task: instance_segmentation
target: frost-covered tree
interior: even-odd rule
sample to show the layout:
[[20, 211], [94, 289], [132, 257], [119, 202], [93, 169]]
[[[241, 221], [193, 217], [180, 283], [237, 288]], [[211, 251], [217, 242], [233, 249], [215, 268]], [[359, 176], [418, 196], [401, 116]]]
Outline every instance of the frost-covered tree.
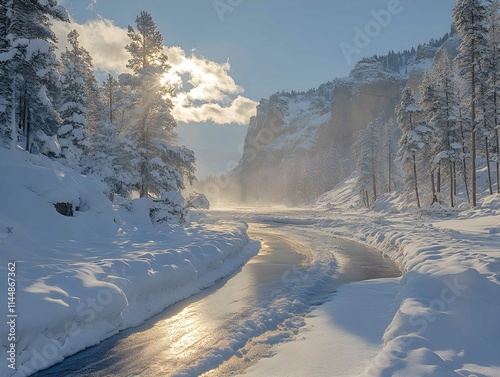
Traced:
[[101, 93], [102, 102], [105, 104], [105, 115], [109, 124], [115, 124], [114, 112], [117, 107], [117, 99], [116, 99], [119, 87], [119, 81], [109, 74], [107, 79], [103, 82], [100, 93]]
[[356, 188], [365, 205], [368, 206], [377, 200], [378, 194], [378, 177], [381, 176], [379, 156], [380, 144], [380, 127], [379, 123], [370, 123], [366, 129], [361, 131], [360, 136], [354, 147], [353, 147], [358, 156], [357, 164], [358, 178], [356, 184]]
[[393, 118], [383, 124], [382, 137], [383, 142], [381, 144], [383, 153], [382, 158], [385, 174], [387, 178], [386, 186], [388, 194], [398, 190], [398, 185], [401, 180], [401, 175], [395, 163], [395, 157], [397, 153], [397, 141], [400, 137], [400, 132], [397, 123]]
[[58, 81], [57, 62], [54, 54], [56, 37], [51, 28], [50, 19], [69, 20], [66, 11], [54, 0], [5, 0], [0, 3], [0, 131], [1, 142], [4, 146], [13, 147], [17, 141], [17, 130], [19, 129], [25, 139], [25, 149], [37, 151], [44, 149], [43, 142], [50, 135], [55, 134], [58, 118], [53, 103]]
[[453, 76], [453, 67], [449, 55], [444, 54], [437, 63], [434, 70], [433, 79], [436, 89], [434, 103], [435, 103], [431, 121], [432, 121], [434, 130], [432, 143], [435, 156], [434, 154], [432, 163], [439, 166], [448, 165], [450, 200], [450, 206], [454, 208], [454, 195], [457, 183], [456, 174], [456, 164], [463, 160], [463, 147], [460, 135], [459, 125], [457, 120], [458, 102], [457, 94]]
[[84, 104], [87, 110], [87, 118], [89, 129], [92, 130], [96, 127], [100, 119], [102, 111], [102, 102], [99, 95], [99, 86], [94, 74], [93, 59], [87, 50], [79, 43], [79, 33], [75, 30], [73, 30], [67, 35], [70, 48], [61, 55], [62, 60], [71, 60], [75, 66], [75, 70], [79, 73], [83, 83], [83, 89], [85, 97], [85, 102]]
[[146, 197], [152, 194], [158, 196], [164, 191], [178, 191], [184, 188], [184, 179], [191, 183], [195, 180], [194, 171], [195, 156], [193, 152], [184, 147], [177, 147], [172, 144], [176, 138], [176, 122], [171, 113], [173, 106], [171, 99], [175, 90], [162, 79], [170, 67], [167, 63], [167, 57], [164, 52], [163, 39], [150, 15], [144, 11], [136, 18], [137, 31], [130, 26], [128, 34], [132, 42], [125, 48], [131, 55], [128, 66], [135, 73], [120, 75], [120, 83], [126, 94], [125, 108], [127, 120], [123, 132], [129, 142], [127, 152], [130, 156], [130, 160], [138, 172], [137, 179], [137, 186], [141, 197]]
[[500, 193], [500, 0], [492, 0], [489, 10], [488, 21], [488, 32], [487, 36], [489, 45], [488, 64], [488, 87], [487, 100], [490, 106], [491, 118], [495, 148], [496, 152], [494, 158], [496, 165], [496, 173], [497, 193]]
[[131, 58], [128, 62], [127, 67], [133, 70], [137, 74], [149, 66], [160, 67], [166, 71], [171, 67], [167, 64], [168, 58], [164, 51], [163, 38], [150, 14], [142, 11], [136, 19], [136, 23], [137, 31], [129, 24], [128, 31], [128, 35], [132, 42], [124, 48], [131, 54]]
[[124, 157], [122, 149], [126, 147], [126, 142], [118, 135], [115, 127], [104, 119], [102, 122], [98, 123], [96, 129], [89, 135], [90, 145], [88, 153], [83, 156], [81, 163], [82, 169], [82, 173], [93, 175], [107, 185], [110, 198], [112, 199], [114, 194], [122, 192], [123, 188], [131, 181], [131, 168], [126, 161], [120, 161], [119, 159]]
[[58, 130], [59, 142], [61, 146], [61, 153], [69, 166], [74, 167], [78, 167], [82, 157], [89, 147], [88, 134], [87, 108], [88, 102], [86, 92], [86, 87], [82, 67], [84, 64], [81, 60], [82, 57], [79, 49], [76, 31], [69, 33], [68, 38], [72, 47], [61, 54], [62, 70], [61, 80], [62, 84], [62, 103], [59, 110], [62, 118], [62, 125]]
[[[434, 157], [440, 152], [437, 148], [437, 144], [432, 142], [432, 138], [435, 133], [434, 124], [434, 117], [438, 109], [438, 95], [436, 86], [431, 77], [428, 71], [425, 71], [422, 82], [419, 88], [420, 94], [420, 99], [419, 106], [421, 106], [423, 111], [422, 118], [426, 123], [431, 131], [429, 135], [430, 141], [428, 144], [430, 146], [424, 152], [424, 160], [431, 162], [424, 165], [427, 169], [424, 174], [430, 173], [433, 200], [433, 204], [437, 199], [436, 192], [441, 193], [441, 165], [433, 162]], [[437, 179], [437, 186], [436, 183], [436, 177]]]
[[466, 82], [468, 87], [468, 98], [470, 102], [471, 153], [472, 169], [472, 202], [473, 206], [477, 206], [477, 182], [476, 159], [477, 154], [476, 145], [477, 117], [478, 95], [478, 90], [481, 78], [479, 74], [481, 69], [481, 65], [486, 53], [487, 48], [486, 27], [487, 11], [481, 0], [458, 0], [453, 11], [453, 19], [458, 33], [461, 38], [461, 42], [457, 59], [460, 67], [460, 74]]
[[457, 70], [454, 70], [454, 79], [456, 90], [456, 97], [458, 101], [457, 114], [457, 124], [462, 145], [462, 165], [460, 170], [462, 174], [467, 196], [468, 203], [471, 203], [470, 184], [468, 177], [468, 161], [471, 156], [471, 143], [470, 145], [471, 136], [470, 121], [467, 116], [467, 110], [469, 107], [464, 99], [465, 98], [463, 81], [461, 77], [457, 74]]
[[408, 87], [403, 90], [401, 101], [396, 108], [397, 120], [402, 132], [401, 138], [399, 142], [400, 148], [398, 152], [398, 157], [403, 164], [403, 169], [406, 176], [411, 178], [414, 189], [418, 207], [420, 208], [421, 204], [418, 185], [417, 162], [417, 158], [426, 145], [426, 141], [430, 130], [421, 120], [422, 108], [416, 104], [413, 91]]

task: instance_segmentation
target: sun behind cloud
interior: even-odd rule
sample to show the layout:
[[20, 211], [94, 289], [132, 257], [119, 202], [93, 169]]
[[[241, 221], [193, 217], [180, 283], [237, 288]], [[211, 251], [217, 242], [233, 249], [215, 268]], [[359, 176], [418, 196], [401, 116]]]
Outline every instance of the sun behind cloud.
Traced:
[[[193, 50], [189, 56], [180, 46], [165, 47], [171, 69], [163, 80], [176, 88], [177, 95], [173, 100], [175, 106], [173, 113], [178, 122], [186, 123], [211, 121], [217, 124], [247, 124], [250, 117], [254, 115], [257, 102], [243, 96], [244, 89], [236, 84], [230, 73], [230, 65], [228, 61], [220, 63], [209, 60], [204, 57], [195, 55]], [[87, 49], [94, 59], [94, 67], [99, 70], [111, 72], [118, 74], [128, 72], [126, 65], [130, 57], [124, 48], [130, 41], [127, 35], [127, 30], [115, 25], [113, 21], [102, 18], [93, 20], [80, 24], [74, 21], [70, 23], [55, 22], [53, 28], [59, 40], [59, 47], [63, 52], [67, 45], [66, 37], [71, 30], [76, 29], [80, 35], [80, 43]]]

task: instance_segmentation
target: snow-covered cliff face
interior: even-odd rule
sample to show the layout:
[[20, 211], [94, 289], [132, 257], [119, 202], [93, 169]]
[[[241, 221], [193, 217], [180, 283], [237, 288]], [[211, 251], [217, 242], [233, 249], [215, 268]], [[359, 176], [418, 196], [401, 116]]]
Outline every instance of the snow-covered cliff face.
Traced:
[[435, 59], [447, 51], [454, 57], [458, 44], [457, 37], [451, 37], [440, 47], [424, 45], [417, 49], [400, 54], [391, 53], [387, 56], [364, 59], [356, 65], [349, 77], [331, 81], [307, 92], [278, 93], [261, 101], [257, 108], [256, 116], [251, 119], [245, 141], [243, 157], [234, 173], [242, 188], [241, 200], [251, 202], [297, 203], [306, 201], [328, 190], [352, 173], [351, 148], [361, 130], [371, 122], [378, 120], [385, 121], [394, 116], [394, 109], [400, 100], [402, 90], [406, 85], [418, 89], [424, 70], [431, 70]]

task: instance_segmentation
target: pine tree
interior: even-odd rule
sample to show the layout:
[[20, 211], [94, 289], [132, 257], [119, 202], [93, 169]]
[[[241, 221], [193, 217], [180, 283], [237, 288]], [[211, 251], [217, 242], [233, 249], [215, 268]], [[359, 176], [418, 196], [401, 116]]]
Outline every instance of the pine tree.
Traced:
[[106, 113], [106, 117], [109, 124], [115, 124], [114, 114], [117, 107], [117, 95], [119, 87], [119, 81], [114, 78], [111, 74], [109, 74], [107, 80], [103, 82], [102, 87], [100, 93], [101, 93], [102, 101], [105, 105]]
[[0, 134], [3, 146], [14, 147], [17, 141], [17, 129], [21, 130], [22, 136], [26, 138], [26, 149], [36, 151], [42, 149], [41, 142], [47, 135], [54, 135], [58, 120], [58, 115], [53, 106], [53, 98], [56, 92], [58, 79], [56, 58], [54, 53], [56, 38], [50, 27], [50, 19], [69, 20], [66, 11], [54, 0], [39, 1], [21, 0], [8, 0], [1, 3], [0, 22], [0, 49]]
[[63, 121], [62, 125], [58, 130], [59, 141], [62, 149], [61, 153], [68, 165], [74, 168], [79, 166], [83, 155], [89, 148], [87, 112], [88, 100], [87, 100], [83, 66], [86, 64], [82, 59], [83, 58], [78, 43], [76, 31], [71, 31], [68, 36], [71, 47], [61, 54], [61, 60], [63, 69], [61, 81], [62, 81], [62, 103], [59, 110]]
[[[423, 114], [423, 118], [431, 131], [429, 135], [431, 139], [435, 133], [434, 124], [434, 118], [438, 110], [438, 99], [437, 101], [438, 94], [434, 83], [428, 71], [425, 71], [422, 82], [419, 88], [420, 92], [420, 100], [419, 104], [424, 111]], [[426, 170], [425, 174], [430, 173], [433, 200], [433, 204], [438, 201], [437, 194], [441, 192], [441, 165], [433, 163], [434, 156], [440, 152], [436, 150], [437, 144], [430, 142], [429, 147], [425, 152], [425, 160], [432, 162], [429, 164], [425, 165], [429, 167], [428, 173]], [[436, 185], [436, 172], [437, 174], [437, 188]]]
[[456, 96], [456, 90], [453, 78], [453, 69], [449, 54], [444, 54], [437, 63], [435, 69], [433, 77], [436, 88], [435, 109], [432, 118], [435, 132], [433, 142], [435, 156], [433, 158], [433, 163], [439, 165], [448, 164], [449, 178], [450, 202], [451, 207], [455, 207], [454, 195], [457, 182], [455, 174], [456, 170], [456, 163], [462, 161], [462, 154], [463, 146], [461, 142], [457, 118], [458, 100]]
[[[358, 140], [353, 148], [359, 156], [357, 162], [358, 179], [356, 185], [358, 191], [365, 205], [368, 207], [371, 202], [376, 202], [378, 195], [378, 178], [381, 174], [379, 153], [380, 145], [380, 124], [376, 122], [377, 123], [370, 123], [366, 129], [361, 132]], [[370, 202], [370, 195], [372, 200]]]
[[453, 13], [454, 23], [461, 38], [461, 43], [459, 49], [459, 54], [457, 58], [460, 66], [460, 73], [468, 85], [468, 93], [470, 101], [470, 124], [472, 141], [471, 145], [472, 161], [472, 202], [473, 206], [477, 206], [477, 182], [476, 159], [477, 154], [476, 145], [477, 117], [478, 86], [481, 78], [479, 77], [480, 69], [487, 45], [486, 36], [487, 31], [485, 26], [486, 14], [486, 9], [480, 0], [459, 0], [454, 8]]
[[[356, 184], [356, 188], [365, 206], [368, 207], [370, 206], [370, 196], [369, 194], [372, 189], [371, 159], [369, 155], [366, 150], [361, 149], [357, 162], [356, 167], [358, 174]], [[369, 133], [365, 130], [362, 129], [359, 141], [362, 145], [368, 139], [367, 134]]]
[[397, 125], [397, 123], [393, 118], [388, 121], [384, 123], [382, 134], [383, 132], [383, 143], [382, 145], [383, 149], [383, 153], [382, 160], [385, 161], [385, 170], [387, 178], [387, 192], [390, 193], [398, 190], [398, 180], [399, 180], [397, 168], [395, 165], [395, 157], [398, 151], [394, 149], [397, 144], [397, 141], [400, 137], [400, 131]]
[[430, 129], [422, 124], [421, 117], [423, 109], [416, 104], [413, 91], [408, 87], [403, 90], [400, 104], [396, 107], [396, 111], [398, 124], [402, 131], [402, 136], [399, 142], [400, 148], [398, 152], [398, 159], [402, 161], [405, 174], [408, 177], [412, 176], [413, 185], [417, 202], [418, 208], [421, 208], [420, 196], [419, 194], [417, 168], [417, 158], [420, 153], [426, 146], [426, 142]]
[[133, 70], [133, 75], [120, 75], [120, 84], [127, 95], [127, 108], [128, 120], [123, 131], [130, 142], [128, 151], [131, 155], [131, 160], [139, 172], [138, 181], [139, 195], [144, 198], [152, 194], [159, 196], [164, 191], [178, 191], [184, 188], [184, 178], [191, 184], [194, 180], [195, 160], [193, 152], [183, 147], [176, 147], [172, 145], [176, 138], [176, 122], [171, 114], [173, 104], [170, 98], [174, 95], [174, 89], [165, 83], [162, 79], [170, 67], [167, 63], [167, 57], [164, 52], [163, 39], [152, 19], [151, 15], [142, 11], [136, 20], [137, 31], [130, 26], [128, 34], [132, 42], [125, 48], [132, 55], [127, 66]]
[[469, 126], [470, 122], [467, 118], [466, 113], [467, 107], [465, 104], [464, 96], [462, 88], [463, 87], [461, 78], [454, 71], [454, 81], [456, 84], [456, 97], [458, 101], [457, 108], [457, 124], [459, 131], [459, 135], [462, 146], [462, 163], [461, 170], [466, 191], [467, 196], [467, 200], [470, 204], [471, 200], [468, 177], [467, 160], [471, 157], [470, 149], [470, 145], [469, 141], [471, 140], [470, 133], [470, 128]]
[[500, 0], [493, 0], [489, 10], [488, 25], [488, 41], [489, 45], [488, 66], [488, 87], [487, 100], [491, 107], [490, 107], [495, 144], [496, 154], [494, 157], [496, 164], [496, 173], [497, 193], [500, 193], [500, 99], [499, 95], [500, 91]]
[[120, 139], [114, 126], [105, 120], [101, 121], [103, 122], [98, 123], [96, 128], [89, 136], [90, 142], [89, 153], [83, 156], [81, 164], [83, 174], [93, 175], [107, 185], [109, 197], [113, 199], [114, 194], [121, 192], [122, 188], [130, 182], [131, 170], [127, 168], [127, 162], [123, 160], [120, 164], [118, 160], [122, 155], [119, 149], [125, 146], [120, 143]]
[[70, 49], [61, 55], [66, 55], [66, 58], [74, 62], [76, 71], [78, 71], [83, 83], [83, 87], [85, 98], [85, 102], [84, 104], [87, 110], [87, 118], [89, 130], [93, 130], [96, 126], [100, 119], [102, 111], [102, 105], [99, 94], [99, 86], [94, 74], [93, 59], [87, 50], [79, 43], [79, 34], [76, 30], [72, 30], [68, 35], [68, 41], [70, 45]]
[[166, 72], [170, 67], [167, 62], [168, 58], [164, 52], [163, 37], [157, 28], [150, 14], [144, 11], [136, 18], [137, 32], [133, 27], [129, 25], [128, 30], [128, 35], [132, 42], [124, 48], [133, 56], [128, 62], [127, 67], [133, 70], [136, 74], [148, 67], [160, 67]]

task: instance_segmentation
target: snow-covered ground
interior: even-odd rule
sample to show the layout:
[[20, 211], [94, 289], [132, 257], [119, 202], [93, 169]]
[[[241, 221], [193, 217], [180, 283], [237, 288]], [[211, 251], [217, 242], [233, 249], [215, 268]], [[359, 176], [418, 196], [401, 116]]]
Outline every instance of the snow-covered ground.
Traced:
[[[103, 193], [103, 187], [94, 179], [74, 174], [59, 164], [44, 157], [0, 149], [0, 261], [0, 278], [3, 283], [0, 293], [4, 325], [0, 326], [1, 376], [23, 376], [47, 367], [128, 327], [137, 325], [170, 305], [211, 285], [220, 278], [232, 273], [258, 251], [258, 242], [250, 241], [246, 233], [247, 225], [242, 222], [220, 222], [202, 225], [195, 223], [182, 227], [178, 225], [153, 226], [149, 217], [149, 207], [141, 200], [129, 202], [123, 206], [113, 206]], [[8, 300], [7, 282], [8, 266], [15, 283], [15, 306], [10, 314], [18, 317], [6, 317]], [[66, 217], [56, 211], [54, 203], [71, 203], [76, 210], [73, 217]], [[8, 334], [16, 334], [15, 352], [12, 351]], [[11, 353], [16, 355], [15, 359], [8, 360]], [[15, 362], [16, 371], [8, 366]], [[14, 324], [8, 327], [6, 318]]]
[[[134, 326], [173, 303], [213, 284], [217, 279], [234, 271], [256, 253], [258, 244], [248, 240], [245, 223], [235, 221], [209, 222], [205, 224], [152, 226], [145, 202], [137, 201], [125, 206], [113, 206], [102, 193], [101, 185], [90, 178], [75, 175], [51, 160], [23, 153], [0, 150], [0, 174], [5, 177], [0, 188], [0, 279], [7, 281], [8, 262], [16, 261], [16, 373], [8, 367], [8, 358], [1, 358], [2, 375], [24, 375], [46, 367], [125, 328]], [[345, 284], [327, 303], [316, 308], [306, 317], [306, 324], [292, 341], [274, 346], [273, 357], [263, 359], [246, 372], [252, 376], [349, 376], [500, 376], [500, 196], [485, 197], [476, 209], [432, 217], [400, 207], [390, 199], [380, 201], [375, 212], [357, 210], [349, 179], [344, 185], [319, 199], [315, 209], [293, 210], [277, 209], [249, 210], [247, 220], [291, 224], [298, 229], [307, 228], [312, 241], [315, 232], [348, 239], [376, 248], [396, 262], [404, 273], [404, 277]], [[74, 217], [61, 216], [53, 207], [56, 202], [71, 203], [76, 210]], [[0, 326], [1, 352], [8, 355], [8, 326]], [[1, 289], [0, 296], [6, 314], [7, 290]], [[233, 217], [242, 217], [239, 210]]]
[[[393, 211], [384, 203], [384, 213], [355, 210], [353, 206], [356, 199], [349, 196], [348, 183], [319, 199], [316, 206], [322, 212], [294, 211], [289, 214], [276, 214], [274, 221], [316, 224], [316, 228], [324, 232], [375, 247], [396, 262], [404, 273], [401, 279], [376, 280], [344, 285], [330, 302], [314, 310], [307, 320], [306, 330], [300, 333], [293, 342], [285, 343], [276, 347], [274, 357], [262, 360], [246, 372], [251, 376], [348, 376], [352, 375], [375, 376], [443, 376], [494, 377], [500, 375], [500, 196], [485, 197], [477, 209], [446, 215], [453, 217], [423, 216], [419, 213]], [[265, 219], [273, 222], [273, 216], [265, 215]]]
[[281, 344], [274, 349], [275, 355], [271, 358], [263, 359], [255, 366], [248, 369], [245, 376], [295, 376], [299, 377], [308, 376], [343, 377], [361, 374], [371, 359], [375, 358], [382, 344], [381, 339], [385, 329], [389, 324], [396, 309], [393, 300], [398, 288], [400, 279], [381, 279], [352, 283], [343, 286], [332, 300], [315, 309], [306, 320], [307, 325], [303, 329], [295, 341]]

